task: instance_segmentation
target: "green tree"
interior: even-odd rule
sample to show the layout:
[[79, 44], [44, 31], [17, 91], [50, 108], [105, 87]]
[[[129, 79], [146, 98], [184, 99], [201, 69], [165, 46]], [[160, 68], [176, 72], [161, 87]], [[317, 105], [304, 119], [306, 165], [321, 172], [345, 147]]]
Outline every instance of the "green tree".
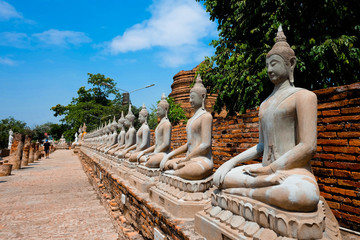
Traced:
[[30, 128], [25, 124], [27, 123], [17, 120], [16, 121], [13, 117], [9, 117], [1, 120], [0, 121], [0, 149], [8, 147], [9, 133], [10, 128], [14, 133], [30, 134], [31, 132]]
[[[126, 116], [128, 109], [128, 105], [122, 105], [122, 97], [116, 88], [116, 84], [113, 79], [108, 78], [101, 74], [94, 74], [88, 73], [88, 83], [92, 87], [88, 88], [81, 86], [77, 92], [77, 97], [72, 99], [72, 101], [66, 106], [58, 104], [50, 109], [54, 112], [54, 116], [64, 117], [60, 120], [67, 129], [64, 132], [64, 137], [68, 140], [73, 141], [75, 133], [78, 131], [79, 127], [86, 123], [88, 132], [98, 127], [103, 124], [113, 121], [113, 117], [115, 116], [117, 122], [121, 114], [122, 110]], [[134, 124], [136, 128], [140, 125], [137, 119], [138, 114], [141, 109], [134, 106], [131, 107], [136, 119]], [[114, 99], [110, 100], [110, 95], [114, 95]]]
[[360, 2], [353, 0], [348, 1], [326, 0], [319, 1], [255, 0], [251, 1], [241, 0], [196, 0], [203, 2], [210, 15], [210, 20], [218, 22], [219, 39], [211, 41], [211, 45], [215, 47], [215, 56], [207, 57], [201, 65], [199, 70], [206, 86], [213, 92], [218, 93], [215, 109], [219, 113], [224, 105], [231, 115], [237, 112], [244, 112], [245, 109], [258, 106], [260, 102], [266, 98], [272, 90], [272, 85], [268, 79], [265, 64], [266, 54], [273, 46], [278, 26], [282, 25], [289, 44], [295, 51], [297, 58], [297, 67], [295, 71], [295, 85], [309, 89], [317, 89], [353, 83], [359, 81], [360, 75], [360, 57], [359, 40], [360, 26], [359, 22], [360, 16]]
[[[52, 136], [54, 140], [58, 140], [60, 139], [62, 134], [70, 128], [65, 124], [60, 124], [48, 122], [47, 123], [35, 126], [32, 131], [33, 131], [33, 139], [34, 141], [38, 140], [41, 142], [45, 137], [45, 133]], [[71, 140], [70, 138], [69, 141]]]

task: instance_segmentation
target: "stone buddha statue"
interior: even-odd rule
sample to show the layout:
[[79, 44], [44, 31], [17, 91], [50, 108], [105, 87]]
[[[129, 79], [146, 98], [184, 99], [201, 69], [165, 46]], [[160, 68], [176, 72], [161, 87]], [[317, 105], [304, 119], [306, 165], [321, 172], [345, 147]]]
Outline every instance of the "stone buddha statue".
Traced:
[[[275, 85], [271, 95], [263, 101], [259, 110], [259, 144], [241, 153], [223, 164], [216, 172], [213, 180], [215, 185], [224, 192], [251, 198], [284, 210], [293, 211], [310, 212], [316, 210], [319, 200], [319, 189], [311, 168], [310, 161], [316, 151], [317, 141], [317, 96], [310, 91], [294, 87], [294, 70], [296, 62], [295, 53], [290, 47], [280, 26], [278, 31], [275, 44], [266, 57], [267, 72], [271, 82]], [[237, 165], [262, 156], [262, 163], [242, 166]]]
[[[165, 155], [160, 164], [160, 168], [163, 170], [174, 170], [166, 172], [188, 180], [200, 180], [208, 177], [212, 174], [213, 164], [211, 148], [212, 144], [212, 115], [208, 112], [205, 109], [206, 89], [203, 84], [200, 75], [198, 75], [194, 86], [190, 92], [190, 103], [196, 112], [189, 120], [186, 127], [187, 139], [187, 143], [166, 155]], [[183, 153], [187, 153], [185, 157], [173, 158]]]
[[107, 153], [112, 154], [118, 150], [119, 150], [118, 147], [120, 147], [124, 145], [125, 143], [125, 136], [126, 132], [124, 126], [125, 119], [124, 116], [123, 112], [121, 112], [121, 116], [118, 121], [117, 127], [119, 128], [117, 129], [121, 129], [120, 133], [118, 135], [117, 139], [117, 143], [111, 147], [106, 151], [104, 152]]
[[14, 136], [13, 138], [13, 132], [11, 128], [9, 131], [8, 147], [8, 149], [11, 149], [11, 147], [13, 140]]
[[145, 104], [143, 104], [142, 109], [139, 113], [139, 120], [142, 125], [141, 126], [138, 130], [136, 136], [136, 145], [133, 146], [124, 151], [124, 154], [126, 158], [128, 158], [130, 162], [137, 162], [137, 155], [142, 151], [148, 148], [150, 144], [150, 129], [147, 122], [148, 112], [145, 106]]
[[167, 102], [165, 94], [163, 93], [160, 101], [157, 107], [157, 115], [160, 120], [158, 125], [155, 130], [155, 145], [152, 146], [142, 151], [136, 156], [140, 163], [145, 162], [145, 166], [151, 168], [159, 168], [160, 163], [164, 156], [170, 151], [171, 141], [171, 124], [168, 118], [167, 113], [169, 109], [169, 103]]
[[136, 144], [136, 130], [133, 125], [135, 119], [135, 115], [132, 113], [131, 108], [131, 104], [129, 104], [129, 109], [128, 113], [125, 117], [125, 121], [124, 123], [127, 128], [128, 126], [128, 130], [125, 135], [125, 144], [118, 149], [114, 154], [115, 155], [122, 158], [125, 157], [125, 154], [123, 154], [123, 151], [126, 150], [135, 144]]
[[110, 131], [112, 131], [112, 133], [109, 137], [107, 145], [104, 147], [103, 148], [101, 151], [106, 152], [106, 151], [117, 143], [117, 138], [118, 134], [117, 133], [117, 129], [118, 125], [116, 121], [115, 117], [114, 115], [113, 121], [110, 126]]
[[101, 138], [101, 144], [96, 147], [96, 148], [99, 152], [103, 147], [107, 145], [110, 137], [111, 129], [110, 131], [110, 126], [111, 122], [109, 122], [109, 124], [104, 126], [103, 130], [103, 134]]

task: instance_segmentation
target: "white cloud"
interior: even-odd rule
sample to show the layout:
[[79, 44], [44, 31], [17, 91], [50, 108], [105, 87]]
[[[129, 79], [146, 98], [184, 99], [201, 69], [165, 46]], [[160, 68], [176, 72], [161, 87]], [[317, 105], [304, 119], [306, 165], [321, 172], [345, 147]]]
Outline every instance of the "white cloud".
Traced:
[[0, 21], [8, 20], [12, 18], [23, 18], [22, 14], [16, 11], [16, 9], [11, 5], [4, 1], [2, 1], [0, 0]]
[[[216, 24], [210, 21], [209, 18], [201, 4], [192, 0], [154, 0], [153, 4], [150, 8], [151, 18], [141, 23], [137, 24], [126, 30], [123, 34], [116, 37], [109, 43], [107, 50], [114, 54], [124, 53], [132, 51], [136, 51], [156, 47], [160, 47], [162, 51], [159, 55], [163, 61], [171, 60], [171, 64], [164, 64], [173, 66], [183, 64], [187, 57], [181, 54], [190, 55], [190, 50], [200, 53], [205, 51], [203, 50], [208, 47], [200, 41], [205, 37], [216, 35]], [[172, 54], [176, 55], [171, 57]]]
[[211, 48], [200, 45], [195, 45], [197, 46], [184, 46], [171, 48], [166, 51], [160, 52], [157, 57], [160, 58], [160, 65], [164, 67], [177, 67], [188, 63], [192, 63], [193, 62], [198, 64], [204, 60], [205, 56], [209, 56], [213, 54], [213, 49]]
[[11, 32], [3, 32], [1, 33], [0, 34], [0, 46], [7, 46], [19, 48], [29, 48], [30, 46], [30, 38], [27, 34], [23, 33]]
[[38, 33], [31, 35], [43, 44], [48, 45], [65, 46], [72, 45], [76, 46], [80, 45], [84, 43], [88, 43], [92, 41], [86, 34], [82, 32], [68, 31], [62, 31], [55, 29], [51, 29], [40, 33]]
[[11, 59], [7, 57], [0, 57], [0, 64], [6, 65], [13, 66], [17, 65], [18, 62]]

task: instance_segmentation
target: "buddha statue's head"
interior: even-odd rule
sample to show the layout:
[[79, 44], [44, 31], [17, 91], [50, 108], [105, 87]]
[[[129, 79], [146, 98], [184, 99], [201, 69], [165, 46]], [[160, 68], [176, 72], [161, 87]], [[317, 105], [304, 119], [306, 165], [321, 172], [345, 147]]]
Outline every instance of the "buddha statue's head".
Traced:
[[148, 112], [144, 103], [141, 110], [139, 113], [139, 119], [140, 123], [144, 123], [144, 122], [146, 123], [147, 122]]
[[295, 53], [286, 40], [286, 36], [285, 36], [281, 26], [279, 26], [276, 38], [276, 42], [272, 48], [267, 54], [266, 59], [266, 63], [268, 75], [271, 81], [275, 84], [280, 83], [288, 79], [292, 85], [294, 82], [294, 70], [296, 63], [296, 58]]
[[157, 112], [157, 116], [160, 118], [166, 117], [167, 119], [167, 115], [169, 108], [169, 104], [166, 98], [165, 92], [164, 94], [163, 92], [160, 102], [158, 103]]
[[203, 84], [202, 81], [200, 74], [198, 74], [195, 84], [191, 90], [190, 91], [190, 102], [191, 106], [195, 109], [197, 109], [201, 107], [204, 111], [205, 109], [205, 105], [206, 93], [207, 93], [206, 89]]
[[129, 127], [132, 126], [133, 123], [135, 119], [135, 115], [132, 112], [131, 108], [131, 104], [129, 104], [129, 109], [127, 115], [125, 117], [125, 126]]
[[121, 115], [121, 116], [118, 121], [118, 126], [117, 124], [118, 128], [122, 128], [124, 126], [125, 120], [124, 115], [122, 110]]

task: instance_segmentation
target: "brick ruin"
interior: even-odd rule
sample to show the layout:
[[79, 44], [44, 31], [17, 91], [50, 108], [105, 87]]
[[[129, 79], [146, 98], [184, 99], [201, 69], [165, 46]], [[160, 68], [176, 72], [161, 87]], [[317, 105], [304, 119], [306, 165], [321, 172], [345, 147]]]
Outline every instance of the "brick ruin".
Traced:
[[[190, 118], [193, 114], [194, 113], [190, 104], [189, 99], [190, 86], [194, 82], [196, 73], [198, 66], [191, 70], [187, 71], [182, 70], [173, 77], [173, 82], [171, 86], [172, 90], [172, 92], [168, 95], [174, 99], [175, 103], [179, 103], [184, 110], [187, 117]], [[214, 104], [216, 100], [216, 95], [212, 94], [212, 95], [208, 94], [207, 97], [206, 103], [206, 107], [207, 109], [211, 109]]]

